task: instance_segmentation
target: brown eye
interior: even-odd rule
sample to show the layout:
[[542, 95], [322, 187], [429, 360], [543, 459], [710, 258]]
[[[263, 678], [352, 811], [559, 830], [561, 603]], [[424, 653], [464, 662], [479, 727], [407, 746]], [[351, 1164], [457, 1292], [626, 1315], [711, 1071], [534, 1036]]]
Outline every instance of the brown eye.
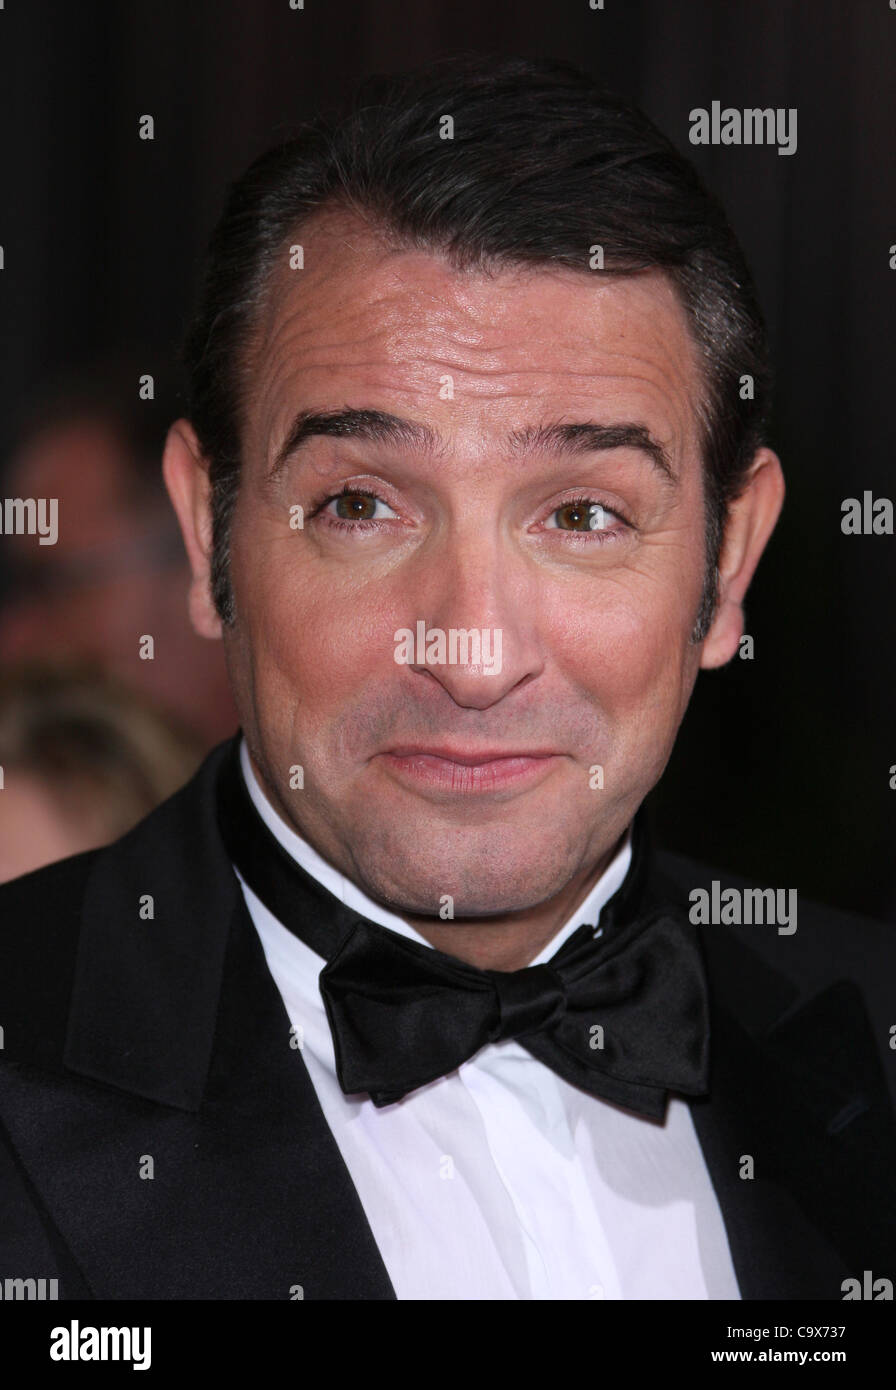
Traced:
[[[371, 528], [376, 529], [380, 521], [396, 519], [396, 514], [388, 504], [375, 493], [347, 486], [340, 493], [327, 496], [318, 504], [314, 505], [312, 515], [319, 518], [321, 523], [327, 527], [349, 533], [353, 531], [363, 532]], [[383, 508], [386, 514], [378, 513], [378, 508]]]
[[571, 503], [559, 508], [555, 513], [559, 520], [560, 529], [585, 530], [590, 530], [590, 515], [587, 508], [578, 504]]
[[557, 529], [585, 532], [600, 532], [608, 529], [607, 517], [612, 515], [600, 504], [588, 499], [569, 502], [556, 509], [551, 515], [557, 519]]
[[340, 494], [336, 499], [336, 515], [342, 519], [352, 521], [373, 520], [376, 508], [377, 499], [370, 494], [353, 492]]

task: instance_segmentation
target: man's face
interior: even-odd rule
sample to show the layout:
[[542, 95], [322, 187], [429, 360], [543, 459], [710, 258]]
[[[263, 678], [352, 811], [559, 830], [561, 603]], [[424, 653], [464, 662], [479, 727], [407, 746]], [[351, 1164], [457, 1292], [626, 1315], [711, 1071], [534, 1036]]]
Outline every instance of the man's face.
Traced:
[[[697, 673], [700, 650], [690, 643], [704, 582], [705, 514], [695, 411], [700, 376], [685, 314], [667, 280], [658, 273], [619, 279], [542, 268], [486, 275], [454, 271], [435, 254], [389, 251], [360, 226], [330, 216], [303, 229], [305, 270], [283, 272], [262, 321], [246, 403], [242, 485], [233, 521], [231, 574], [238, 619], [224, 639], [237, 705], [257, 769], [281, 812], [317, 849], [371, 894], [409, 912], [438, 914], [442, 895], [452, 894], [456, 916], [511, 912], [547, 901], [612, 848], [666, 764]], [[274, 468], [298, 412], [378, 411], [425, 428], [431, 440], [312, 435]], [[396, 661], [397, 632], [479, 630], [501, 663]], [[546, 434], [555, 425], [634, 426], [664, 450], [671, 477], [647, 450], [631, 444], [598, 449], [587, 431]], [[535, 762], [470, 767], [442, 755], [464, 756], [537, 755]], [[290, 768], [303, 767], [304, 789], [290, 789]]]

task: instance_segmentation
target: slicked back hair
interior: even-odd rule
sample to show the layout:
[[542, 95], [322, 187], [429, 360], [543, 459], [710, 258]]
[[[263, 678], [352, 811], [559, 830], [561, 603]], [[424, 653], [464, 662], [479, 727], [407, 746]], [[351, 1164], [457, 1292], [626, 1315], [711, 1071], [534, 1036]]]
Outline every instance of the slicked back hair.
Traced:
[[[665, 272], [681, 297], [701, 364], [702, 392], [695, 403], [703, 463], [706, 510], [706, 577], [692, 641], [706, 636], [716, 604], [719, 554], [728, 507], [742, 490], [755, 450], [766, 441], [772, 384], [765, 328], [748, 267], [724, 211], [690, 164], [640, 110], [566, 63], [462, 56], [395, 77], [369, 79], [337, 118], [319, 117], [255, 160], [232, 186], [210, 242], [198, 302], [184, 342], [188, 412], [210, 471], [213, 522], [212, 595], [223, 622], [232, 624], [236, 612], [230, 580], [230, 527], [239, 487], [247, 371], [253, 337], [273, 277], [309, 216], [326, 208], [353, 210], [383, 230], [395, 245], [444, 255], [453, 267], [472, 271], [541, 265], [615, 276], [653, 269]], [[593, 246], [603, 247], [604, 269], [590, 269]], [[453, 120], [453, 139], [440, 137], [445, 115]], [[744, 376], [752, 378], [752, 395], [740, 387]]]

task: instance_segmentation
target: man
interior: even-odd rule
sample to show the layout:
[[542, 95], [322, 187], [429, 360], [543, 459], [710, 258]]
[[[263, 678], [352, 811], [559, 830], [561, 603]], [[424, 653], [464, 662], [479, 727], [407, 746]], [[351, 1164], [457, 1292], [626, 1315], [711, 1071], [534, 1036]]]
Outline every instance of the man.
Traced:
[[262, 157], [235, 187], [211, 245], [208, 273], [187, 346], [190, 415], [170, 428], [163, 469], [193, 568], [189, 605], [197, 632], [223, 642], [243, 734], [214, 751], [190, 785], [114, 846], [16, 881], [0, 893], [7, 942], [2, 1005], [6, 1039], [0, 1107], [20, 1225], [7, 1238], [4, 1267], [57, 1279], [66, 1298], [561, 1299], [841, 1298], [869, 1270], [882, 1288], [894, 1269], [890, 941], [885, 930], [655, 850], [641, 805], [662, 774], [699, 670], [728, 662], [741, 638], [743, 597], [783, 504], [781, 464], [764, 439], [769, 383], [761, 319], [732, 232], [690, 168], [645, 118], [564, 66], [484, 61], [450, 64], [365, 95], [349, 115]]

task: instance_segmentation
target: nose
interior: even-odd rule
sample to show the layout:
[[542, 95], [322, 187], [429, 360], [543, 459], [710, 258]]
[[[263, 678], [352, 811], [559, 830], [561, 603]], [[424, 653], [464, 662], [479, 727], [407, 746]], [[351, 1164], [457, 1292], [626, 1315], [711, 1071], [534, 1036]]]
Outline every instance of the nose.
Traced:
[[470, 527], [454, 529], [426, 559], [426, 569], [416, 587], [413, 620], [408, 626], [414, 633], [412, 670], [422, 678], [436, 680], [460, 707], [484, 710], [500, 701], [515, 688], [537, 677], [544, 665], [537, 633], [537, 578], [523, 556], [514, 556], [511, 546], [492, 531], [486, 536]]

